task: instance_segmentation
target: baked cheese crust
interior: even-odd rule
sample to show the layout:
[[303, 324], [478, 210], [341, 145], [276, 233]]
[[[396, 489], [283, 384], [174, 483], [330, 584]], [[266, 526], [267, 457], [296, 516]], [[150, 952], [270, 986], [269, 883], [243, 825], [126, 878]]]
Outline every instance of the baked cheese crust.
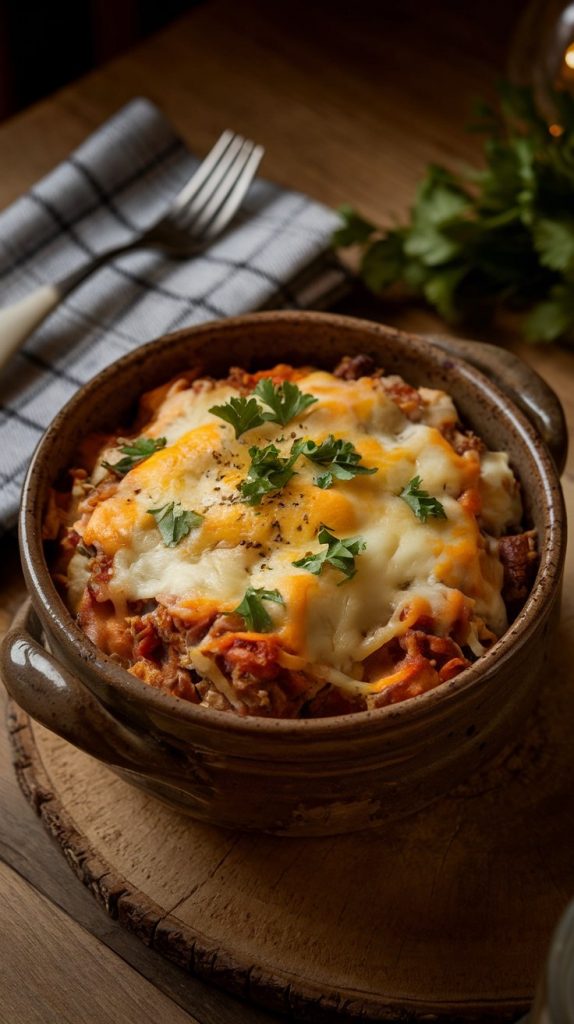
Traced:
[[[97, 458], [74, 473], [73, 498], [57, 531], [60, 541], [59, 578], [65, 580], [69, 605], [92, 640], [145, 681], [196, 703], [241, 713], [289, 717], [356, 711], [417, 695], [462, 671], [508, 627], [499, 539], [520, 529], [522, 518], [520, 489], [505, 452], [490, 452], [470, 431], [464, 431], [451, 397], [441, 390], [417, 388], [347, 358], [336, 371], [278, 366], [255, 376], [235, 369], [227, 380], [183, 377], [143, 397], [141, 429], [90, 444]], [[329, 439], [351, 443], [362, 472], [321, 482], [323, 466], [302, 455], [295, 459], [290, 479], [254, 504], [246, 500], [244, 485], [257, 452], [274, 445], [277, 459], [287, 462], [297, 446], [329, 444]], [[279, 390], [286, 380], [315, 400], [284, 424], [265, 420], [235, 437], [234, 427], [211, 409], [229, 408], [230, 399], [251, 398], [259, 380], [266, 378]], [[327, 558], [317, 571], [317, 558], [326, 552], [325, 527], [331, 537], [346, 543], [360, 539], [349, 576]], [[120, 475], [112, 469], [126, 440], [153, 439], [158, 448]], [[157, 519], [166, 508], [183, 519], [193, 511], [195, 523], [182, 538], [167, 543]], [[263, 617], [259, 623], [238, 611], [247, 593], [254, 594]], [[428, 498], [407, 500], [410, 491]]]

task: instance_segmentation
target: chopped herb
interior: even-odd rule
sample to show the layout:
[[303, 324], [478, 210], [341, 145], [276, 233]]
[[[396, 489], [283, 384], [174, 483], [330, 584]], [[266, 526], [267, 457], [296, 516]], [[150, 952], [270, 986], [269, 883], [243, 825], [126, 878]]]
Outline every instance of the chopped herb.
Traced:
[[315, 483], [319, 488], [324, 489], [328, 489], [332, 486], [333, 482], [333, 475], [330, 471], [322, 474], [315, 478]]
[[106, 461], [102, 461], [101, 465], [109, 471], [119, 476], [124, 476], [135, 466], [149, 457], [157, 451], [165, 447], [167, 442], [165, 437], [153, 438], [142, 437], [132, 441], [126, 442], [118, 448], [119, 452], [125, 457], [114, 463], [110, 463]]
[[326, 489], [333, 485], [333, 477], [342, 480], [349, 480], [358, 475], [370, 475], [377, 472], [377, 468], [368, 468], [360, 464], [361, 456], [352, 443], [341, 439], [337, 439], [331, 434], [319, 445], [309, 440], [298, 443], [298, 451], [311, 461], [326, 467], [328, 471], [316, 478], [315, 483], [321, 488]]
[[[284, 425], [318, 400], [314, 396], [302, 393], [296, 385], [286, 381], [276, 387], [270, 378], [263, 378], [258, 383], [252, 397], [232, 397], [224, 404], [211, 407], [209, 411], [234, 427], [236, 439], [247, 431], [266, 422], [276, 422]], [[263, 411], [257, 400], [258, 399], [271, 411]]]
[[447, 518], [444, 508], [440, 502], [435, 498], [430, 496], [429, 493], [421, 488], [422, 480], [418, 475], [411, 479], [405, 488], [401, 491], [400, 496], [409, 506], [417, 517], [425, 524], [429, 517], [444, 519]]
[[236, 439], [247, 431], [262, 424], [265, 419], [255, 398], [233, 397], [224, 404], [210, 407], [209, 411], [230, 424], [234, 428]]
[[279, 450], [273, 443], [263, 448], [253, 446], [248, 449], [252, 461], [248, 471], [248, 476], [240, 485], [239, 489], [244, 502], [250, 505], [258, 505], [264, 496], [280, 489], [289, 481], [294, 474], [293, 464], [298, 456], [298, 451], [291, 454], [289, 458], [280, 457]]
[[204, 517], [194, 511], [182, 509], [180, 504], [172, 501], [160, 508], [147, 510], [154, 518], [164, 543], [168, 547], [176, 547], [192, 530], [200, 525]]
[[303, 568], [318, 576], [326, 563], [341, 572], [350, 580], [356, 573], [355, 558], [360, 552], [366, 549], [366, 544], [361, 537], [342, 539], [335, 537], [329, 527], [322, 524], [318, 533], [318, 542], [327, 546], [326, 550], [315, 554], [308, 554], [291, 564]]
[[278, 590], [267, 590], [263, 588], [256, 588], [248, 587], [241, 602], [234, 611], [242, 616], [248, 629], [257, 632], [269, 632], [274, 626], [271, 618], [263, 605], [263, 601], [271, 601], [284, 606], [284, 600]]
[[317, 402], [317, 398], [309, 394], [302, 393], [296, 384], [286, 381], [276, 387], [270, 378], [262, 378], [258, 383], [254, 392], [261, 402], [272, 410], [263, 414], [265, 420], [278, 423], [284, 426], [311, 405]]
[[79, 542], [76, 548], [76, 552], [87, 558], [94, 558], [97, 554], [97, 550], [94, 544], [86, 546]]

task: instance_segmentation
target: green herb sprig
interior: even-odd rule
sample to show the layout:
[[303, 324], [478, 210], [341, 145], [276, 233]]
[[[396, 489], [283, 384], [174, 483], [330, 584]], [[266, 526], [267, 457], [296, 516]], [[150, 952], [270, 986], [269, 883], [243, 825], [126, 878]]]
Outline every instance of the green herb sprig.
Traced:
[[297, 385], [286, 380], [276, 387], [270, 378], [263, 378], [258, 382], [254, 394], [272, 411], [264, 413], [264, 420], [278, 423], [283, 426], [302, 413], [311, 405], [319, 401], [316, 397], [302, 392]]
[[208, 411], [230, 424], [234, 429], [236, 438], [240, 437], [245, 432], [263, 423], [264, 419], [259, 405], [255, 398], [231, 397], [225, 404], [212, 406]]
[[148, 509], [147, 512], [153, 516], [165, 546], [170, 547], [176, 547], [191, 531], [202, 523], [204, 517], [195, 511], [183, 509], [180, 504], [173, 501], [157, 509]]
[[401, 491], [400, 496], [409, 506], [416, 516], [421, 522], [426, 523], [429, 518], [447, 519], [443, 505], [426, 491], [421, 488], [422, 481], [420, 476], [417, 475], [409, 481], [405, 488]]
[[118, 476], [122, 477], [128, 473], [132, 468], [148, 458], [157, 451], [165, 447], [167, 442], [165, 437], [153, 438], [142, 437], [132, 441], [127, 441], [118, 447], [118, 451], [125, 457], [114, 463], [110, 463], [107, 461], [102, 461], [101, 465], [106, 469]]
[[248, 587], [241, 602], [234, 611], [243, 617], [247, 629], [256, 632], [268, 632], [273, 629], [273, 621], [263, 605], [263, 601], [270, 601], [284, 606], [284, 599], [278, 590], [267, 590], [263, 588]]
[[529, 88], [502, 83], [497, 107], [477, 103], [472, 129], [485, 135], [485, 167], [453, 173], [441, 166], [430, 166], [419, 188], [407, 224], [384, 232], [347, 206], [341, 208], [342, 225], [333, 238], [336, 246], [358, 245], [361, 250], [360, 273], [369, 288], [379, 294], [393, 285], [425, 299], [448, 321], [455, 322], [505, 309], [531, 309], [524, 326], [528, 340], [547, 342], [564, 337], [574, 339], [574, 96], [563, 90], [549, 94], [555, 109], [555, 124], [549, 126]]
[[361, 456], [352, 443], [341, 439], [335, 439], [334, 435], [330, 434], [325, 441], [318, 445], [311, 440], [298, 442], [298, 451], [311, 461], [326, 468], [326, 472], [316, 478], [315, 483], [321, 488], [326, 489], [332, 486], [334, 478], [341, 480], [349, 480], [358, 475], [371, 475], [377, 472], [377, 467], [371, 468], [360, 465]]
[[315, 575], [320, 575], [327, 564], [344, 574], [347, 580], [352, 579], [357, 571], [355, 564], [355, 560], [359, 553], [367, 548], [365, 541], [360, 537], [340, 539], [335, 536], [329, 527], [322, 524], [317, 535], [318, 542], [326, 546], [326, 550], [315, 554], [309, 554], [291, 563], [296, 567], [301, 567]]
[[[254, 395], [249, 398], [233, 396], [224, 404], [211, 407], [209, 411], [232, 425], [237, 439], [247, 431], [266, 422], [274, 422], [285, 426], [289, 421], [302, 413], [311, 405], [317, 402], [317, 398], [300, 390], [296, 384], [286, 381], [275, 387], [271, 378], [262, 378], [255, 387]], [[257, 399], [268, 407], [268, 411], [263, 410]]]
[[293, 451], [288, 458], [280, 457], [279, 450], [273, 443], [262, 448], [255, 446], [249, 448], [251, 462], [246, 479], [240, 484], [239, 488], [243, 501], [247, 504], [254, 506], [260, 504], [263, 497], [284, 487], [296, 472], [293, 467], [299, 453]]

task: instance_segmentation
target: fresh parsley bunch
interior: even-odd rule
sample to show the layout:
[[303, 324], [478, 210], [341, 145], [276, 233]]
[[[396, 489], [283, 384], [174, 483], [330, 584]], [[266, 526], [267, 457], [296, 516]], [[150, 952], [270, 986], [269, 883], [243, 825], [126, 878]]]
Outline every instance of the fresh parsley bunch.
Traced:
[[548, 342], [564, 337], [574, 338], [574, 99], [568, 92], [552, 92], [557, 122], [550, 126], [538, 107], [530, 88], [501, 84], [497, 109], [483, 103], [476, 104], [474, 129], [485, 134], [485, 168], [454, 174], [440, 166], [430, 166], [419, 188], [407, 225], [382, 232], [347, 205], [340, 210], [344, 222], [333, 238], [338, 248], [358, 244], [362, 251], [360, 273], [369, 288], [377, 294], [396, 284], [415, 295], [422, 296], [448, 321], [454, 322], [502, 309], [531, 309], [524, 325], [528, 340]]

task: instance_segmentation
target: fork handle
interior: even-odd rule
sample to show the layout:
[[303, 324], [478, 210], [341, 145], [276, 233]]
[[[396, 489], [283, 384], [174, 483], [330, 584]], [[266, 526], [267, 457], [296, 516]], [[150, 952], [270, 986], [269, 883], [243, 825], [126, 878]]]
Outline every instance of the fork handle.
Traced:
[[79, 269], [56, 282], [39, 286], [22, 299], [11, 305], [0, 309], [0, 370], [21, 345], [72, 290], [102, 265], [115, 257], [135, 248], [143, 240], [139, 239], [116, 247], [98, 255], [90, 262]]

